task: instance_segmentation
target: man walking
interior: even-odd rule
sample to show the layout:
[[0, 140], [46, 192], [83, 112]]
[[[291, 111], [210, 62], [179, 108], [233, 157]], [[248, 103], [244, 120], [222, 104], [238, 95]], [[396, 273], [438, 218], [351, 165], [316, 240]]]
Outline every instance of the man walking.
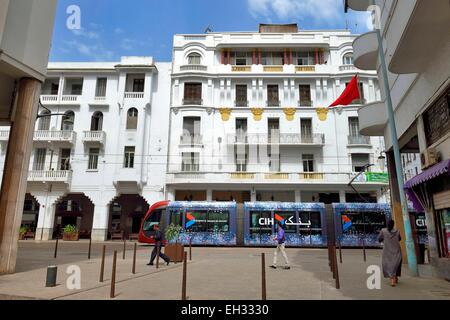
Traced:
[[278, 229], [277, 236], [273, 239], [278, 242], [276, 251], [274, 253], [273, 264], [270, 268], [277, 269], [277, 260], [278, 252], [282, 252], [281, 253], [285, 261], [285, 265], [284, 269], [289, 270], [290, 268], [288, 259], [287, 255], [285, 251], [285, 232], [283, 227], [281, 223], [279, 221], [278, 224]]
[[151, 254], [151, 258], [149, 264], [146, 265], [152, 266], [154, 265], [154, 261], [157, 256], [159, 250], [159, 256], [165, 261], [168, 266], [170, 262], [171, 261], [169, 257], [162, 253], [162, 249], [163, 245], [162, 243], [163, 239], [163, 234], [160, 230], [158, 225], [154, 225], [155, 234], [154, 237], [155, 242], [155, 246]]

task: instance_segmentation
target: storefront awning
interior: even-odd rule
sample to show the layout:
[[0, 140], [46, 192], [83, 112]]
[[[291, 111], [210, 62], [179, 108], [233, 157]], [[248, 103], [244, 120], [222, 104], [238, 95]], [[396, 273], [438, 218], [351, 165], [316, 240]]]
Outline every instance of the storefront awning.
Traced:
[[448, 159], [430, 168], [418, 175], [413, 178], [406, 183], [405, 186], [406, 189], [410, 189], [423, 183], [429, 181], [438, 177], [442, 175], [446, 174], [450, 175], [450, 169], [449, 171], [450, 163], [450, 159]]

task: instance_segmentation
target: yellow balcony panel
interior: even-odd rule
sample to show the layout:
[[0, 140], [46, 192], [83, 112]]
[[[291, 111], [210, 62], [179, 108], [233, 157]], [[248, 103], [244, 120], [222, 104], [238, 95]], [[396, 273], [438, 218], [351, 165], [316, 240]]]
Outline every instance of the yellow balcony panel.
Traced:
[[265, 174], [265, 179], [268, 180], [288, 180], [289, 178], [289, 174], [285, 173], [273, 173], [269, 174]]
[[315, 66], [296, 66], [296, 72], [315, 72], [316, 69]]
[[232, 66], [232, 72], [251, 72], [251, 66]]
[[255, 174], [253, 173], [231, 173], [231, 179], [236, 180], [253, 180], [255, 178]]
[[264, 66], [264, 72], [283, 72], [283, 66]]
[[300, 179], [303, 180], [323, 180], [324, 178], [324, 174], [322, 173], [300, 173]]

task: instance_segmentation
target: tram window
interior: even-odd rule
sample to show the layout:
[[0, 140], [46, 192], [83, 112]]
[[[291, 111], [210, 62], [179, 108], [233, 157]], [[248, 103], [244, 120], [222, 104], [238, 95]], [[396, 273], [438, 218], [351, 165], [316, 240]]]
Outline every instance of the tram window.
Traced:
[[207, 232], [208, 230], [207, 215], [207, 211], [205, 210], [198, 210], [190, 212], [189, 212], [195, 219], [196, 223], [191, 226], [190, 231], [195, 232]]
[[208, 232], [228, 232], [229, 230], [229, 211], [219, 210], [211, 210], [208, 214]]
[[384, 213], [382, 212], [364, 212], [365, 232], [367, 234], [379, 234], [380, 230], [386, 227], [386, 217]]
[[342, 216], [343, 231], [348, 234], [378, 234], [386, 225], [386, 220], [384, 212], [348, 212]]
[[311, 222], [311, 226], [300, 226], [299, 229], [299, 233], [302, 235], [321, 235], [322, 233], [322, 228], [321, 217], [320, 212], [299, 212], [299, 219], [300, 219], [302, 223], [307, 223]]
[[272, 232], [272, 226], [268, 224], [265, 224], [261, 225], [260, 222], [260, 218], [265, 219], [265, 221], [271, 219], [271, 212], [265, 212], [254, 211], [250, 212], [250, 234], [271, 234]]
[[[292, 221], [293, 223], [297, 223], [298, 221], [296, 217], [296, 213], [295, 211], [293, 212], [277, 212], [275, 213], [282, 217], [285, 221]], [[286, 233], [296, 233], [297, 231], [297, 227], [296, 225], [292, 225], [286, 224], [284, 229]]]
[[161, 225], [161, 218], [163, 215], [163, 211], [165, 212], [165, 210], [157, 210], [150, 215], [144, 223], [143, 227], [143, 231], [154, 231], [154, 226], [157, 225]]
[[170, 223], [168, 224], [172, 224], [176, 225], [181, 226], [182, 224], [181, 214], [179, 210], [171, 210], [170, 213]]

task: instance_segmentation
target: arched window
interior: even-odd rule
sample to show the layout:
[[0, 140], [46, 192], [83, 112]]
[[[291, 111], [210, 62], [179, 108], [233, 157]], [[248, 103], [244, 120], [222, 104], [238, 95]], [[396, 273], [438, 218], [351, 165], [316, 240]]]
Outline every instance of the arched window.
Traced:
[[40, 115], [41, 116], [39, 120], [38, 129], [39, 130], [48, 131], [50, 128], [51, 112], [46, 110], [47, 111], [43, 111]]
[[74, 127], [74, 125], [75, 115], [73, 111], [67, 111], [63, 116], [62, 121], [61, 131], [73, 131]]
[[343, 56], [343, 65], [353, 65], [353, 53], [348, 53]]
[[128, 110], [127, 119], [127, 124], [126, 129], [129, 130], [135, 130], [137, 129], [138, 117], [138, 111], [136, 108], [132, 108]]
[[200, 65], [201, 63], [201, 55], [197, 53], [191, 53], [188, 57], [188, 64], [191, 65]]
[[91, 131], [102, 131], [103, 121], [103, 116], [102, 112], [95, 112], [92, 117], [91, 120]]

